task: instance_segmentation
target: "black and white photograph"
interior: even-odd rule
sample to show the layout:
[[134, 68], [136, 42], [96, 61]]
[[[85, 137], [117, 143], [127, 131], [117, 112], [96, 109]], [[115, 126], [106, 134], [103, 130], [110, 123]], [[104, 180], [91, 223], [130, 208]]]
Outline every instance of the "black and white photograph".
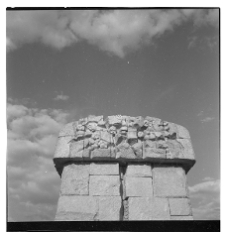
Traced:
[[152, 221], [220, 220], [220, 8], [101, 8], [74, 8], [68, 9], [58, 8], [6, 8], [6, 53], [7, 169], [7, 222], [58, 221]]

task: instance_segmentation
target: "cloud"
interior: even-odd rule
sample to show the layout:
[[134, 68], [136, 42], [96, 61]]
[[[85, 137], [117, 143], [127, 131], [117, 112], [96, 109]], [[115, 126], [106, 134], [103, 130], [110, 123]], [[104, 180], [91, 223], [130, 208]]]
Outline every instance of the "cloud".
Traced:
[[197, 115], [198, 118], [199, 116], [199, 121], [200, 119], [201, 123], [205, 123], [210, 122], [216, 119], [215, 117], [209, 116], [207, 116], [212, 114], [211, 110], [212, 112], [211, 108], [208, 108], [208, 109], [204, 111], [200, 111]]
[[219, 48], [219, 36], [203, 36], [205, 37], [197, 36], [192, 36], [188, 38], [188, 47], [189, 49], [196, 48], [197, 46], [201, 49], [209, 48], [211, 52], [212, 51], [215, 51], [215, 48]]
[[142, 46], [150, 44], [156, 39], [167, 31], [171, 31], [177, 26], [188, 21], [192, 21], [196, 27], [207, 25], [218, 27], [219, 21], [218, 16], [220, 12], [216, 9], [185, 9], [157, 10], [152, 9], [148, 10], [85, 10], [63, 11], [7, 11], [7, 46], [12, 49], [21, 46], [26, 43], [40, 42], [46, 45], [48, 45], [57, 49], [61, 49], [83, 40], [98, 47], [102, 50], [111, 53], [120, 57], [124, 57], [128, 52], [136, 50]]
[[54, 99], [54, 100], [58, 101], [59, 100], [65, 101], [69, 99], [69, 96], [62, 94], [57, 95]]
[[54, 220], [54, 216], [58, 198], [60, 179], [56, 171], [52, 160], [59, 130], [67, 123], [71, 116], [69, 112], [58, 109], [47, 109], [29, 108], [23, 105], [14, 105], [9, 103], [7, 106], [7, 121], [8, 133], [7, 156], [7, 171], [8, 193], [8, 215], [10, 221]]
[[220, 216], [220, 180], [215, 180], [211, 177], [207, 177], [200, 183], [193, 186], [189, 187], [190, 197], [193, 211], [194, 219], [199, 220], [215, 220], [213, 219], [219, 220]]
[[201, 120], [202, 123], [209, 122], [215, 119], [214, 117], [206, 117]]

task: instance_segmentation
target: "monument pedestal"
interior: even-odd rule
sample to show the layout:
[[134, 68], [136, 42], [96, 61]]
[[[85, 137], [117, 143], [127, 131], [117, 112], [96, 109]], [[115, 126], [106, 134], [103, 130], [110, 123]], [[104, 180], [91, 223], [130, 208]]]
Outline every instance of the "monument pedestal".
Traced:
[[94, 117], [93, 116], [66, 125], [59, 135], [59, 139], [54, 158], [54, 162], [57, 170], [61, 178], [61, 185], [59, 198], [55, 220], [61, 221], [120, 220], [189, 220], [193, 219], [188, 193], [186, 177], [187, 173], [194, 164], [195, 160], [189, 134], [187, 130], [181, 126], [163, 121], [159, 119], [147, 117], [144, 119], [140, 117], [118, 116], [109, 116], [105, 121], [102, 116]]

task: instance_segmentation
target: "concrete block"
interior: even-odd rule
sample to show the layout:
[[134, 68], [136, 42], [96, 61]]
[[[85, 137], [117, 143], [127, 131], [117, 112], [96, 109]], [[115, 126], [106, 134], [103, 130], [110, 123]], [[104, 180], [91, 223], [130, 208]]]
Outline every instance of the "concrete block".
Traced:
[[70, 157], [73, 158], [81, 158], [82, 160], [83, 152], [83, 148], [84, 148], [83, 144], [83, 140], [79, 140], [81, 141], [75, 141], [71, 142], [70, 149]]
[[129, 220], [168, 220], [170, 219], [168, 203], [167, 199], [161, 198], [138, 197], [130, 197], [128, 201], [129, 203]]
[[193, 216], [170, 216], [170, 220], [193, 220]]
[[89, 195], [93, 195], [98, 196], [98, 195], [107, 196], [119, 196], [120, 194], [120, 180], [119, 176], [90, 176], [89, 189]]
[[126, 196], [141, 196], [152, 197], [153, 195], [152, 178], [144, 177], [132, 177], [126, 176], [125, 179], [125, 184], [126, 188], [125, 193], [126, 191]]
[[56, 149], [54, 154], [54, 158], [69, 158], [70, 152], [70, 142], [73, 138], [73, 136], [64, 136], [66, 137], [62, 137], [58, 138], [58, 143], [57, 141]]
[[55, 220], [65, 221], [69, 220], [70, 221], [87, 221], [96, 220], [98, 209], [97, 201], [94, 197], [88, 196], [61, 196], [58, 202], [58, 206]]
[[177, 138], [186, 139], [190, 139], [190, 135], [187, 129], [184, 127], [180, 125], [177, 125], [176, 123], [177, 131]]
[[120, 196], [110, 196], [106, 197], [98, 197], [98, 220], [102, 221], [105, 220], [111, 221], [116, 220], [120, 220], [120, 212], [122, 204], [122, 201]]
[[91, 163], [90, 166], [90, 174], [93, 175], [119, 175], [119, 164], [117, 163]]
[[110, 149], [95, 149], [97, 150], [93, 150], [91, 153], [91, 158], [94, 159], [109, 159], [111, 158], [110, 153]]
[[187, 195], [186, 178], [185, 171], [180, 167], [157, 167], [157, 166], [153, 168], [153, 180], [154, 192], [154, 196], [161, 197], [186, 197]]
[[191, 140], [189, 139], [177, 139], [177, 140], [183, 147], [182, 154], [183, 152], [183, 158], [186, 159], [195, 159], [194, 151], [192, 145]]
[[128, 164], [128, 166], [126, 172], [126, 176], [143, 176], [141, 177], [145, 176], [150, 177], [152, 176], [152, 170], [151, 165], [147, 164], [149, 165], [143, 164]]
[[89, 165], [87, 164], [79, 164], [81, 165], [75, 164], [70, 164], [72, 165], [65, 166], [63, 170], [62, 176], [61, 187], [61, 194], [65, 195], [69, 194], [78, 195], [88, 195], [88, 191], [89, 173]]
[[188, 198], [171, 198], [169, 199], [170, 213], [172, 215], [178, 216], [182, 215], [183, 217], [183, 215], [188, 216], [186, 215], [191, 215], [191, 210], [189, 200]]
[[73, 136], [74, 138], [75, 134], [74, 127], [73, 125], [76, 123], [72, 122], [67, 124], [63, 127], [63, 128], [59, 133], [59, 137], [66, 136]]

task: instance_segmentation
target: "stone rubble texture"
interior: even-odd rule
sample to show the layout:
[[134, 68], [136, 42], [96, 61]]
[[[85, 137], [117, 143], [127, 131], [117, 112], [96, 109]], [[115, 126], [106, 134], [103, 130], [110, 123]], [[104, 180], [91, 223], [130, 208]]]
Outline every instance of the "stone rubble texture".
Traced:
[[193, 220], [192, 212], [188, 196], [188, 191], [186, 181], [186, 175], [195, 162], [195, 157], [189, 133], [187, 129], [182, 126], [164, 121], [160, 119], [151, 117], [134, 117], [117, 115], [104, 118], [103, 116], [90, 116], [68, 124], [60, 131], [54, 157], [55, 166], [61, 178], [61, 182], [60, 193], [55, 220], [63, 221], [118, 220]]

